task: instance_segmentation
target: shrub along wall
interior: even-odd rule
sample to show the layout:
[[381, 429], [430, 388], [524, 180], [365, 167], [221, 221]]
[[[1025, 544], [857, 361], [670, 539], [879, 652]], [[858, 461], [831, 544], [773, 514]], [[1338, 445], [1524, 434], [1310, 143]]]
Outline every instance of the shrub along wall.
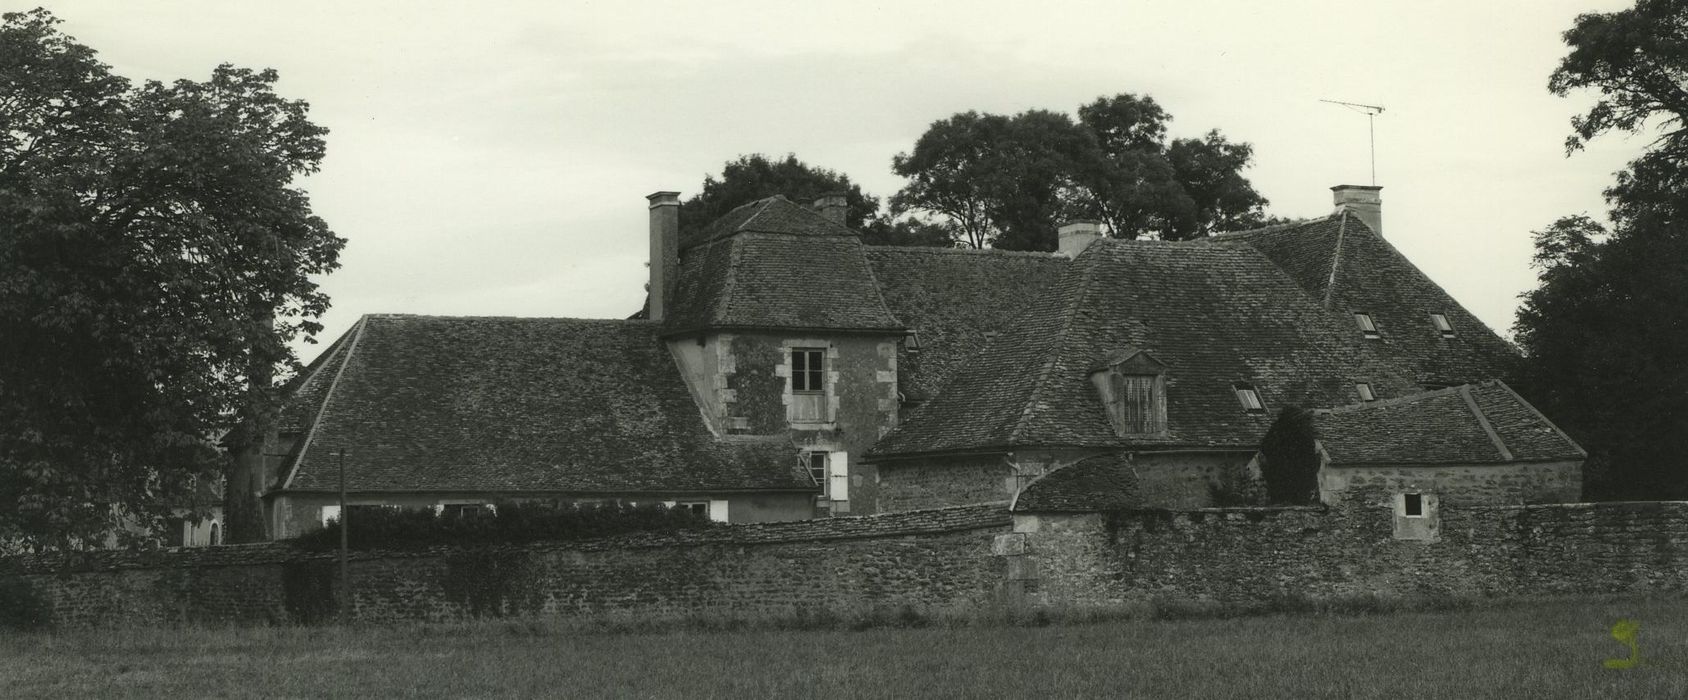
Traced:
[[1016, 515], [1016, 534], [1006, 537], [1021, 554], [1011, 557], [1011, 573], [1036, 601], [1047, 604], [1101, 606], [1170, 600], [1264, 603], [1287, 598], [1330, 600], [1359, 595], [1390, 597], [1486, 597], [1688, 591], [1688, 502], [1640, 502], [1514, 506], [1441, 506], [1438, 539], [1431, 542], [1395, 539], [1393, 511], [1385, 506], [1201, 509], [1196, 510]]
[[[871, 607], [949, 608], [973, 605], [994, 597], [1003, 578], [1001, 558], [991, 555], [994, 536], [1007, 532], [1011, 521], [1002, 505], [986, 505], [872, 516], [737, 526], [572, 542], [351, 553], [352, 618], [359, 621], [446, 620], [471, 616], [528, 614], [723, 613], [749, 616], [844, 612]], [[283, 542], [140, 553], [109, 552], [0, 558], [1, 602], [17, 610], [21, 621], [39, 617], [56, 626], [104, 626], [191, 623], [311, 623], [337, 617], [338, 564], [334, 552], [309, 552]]]

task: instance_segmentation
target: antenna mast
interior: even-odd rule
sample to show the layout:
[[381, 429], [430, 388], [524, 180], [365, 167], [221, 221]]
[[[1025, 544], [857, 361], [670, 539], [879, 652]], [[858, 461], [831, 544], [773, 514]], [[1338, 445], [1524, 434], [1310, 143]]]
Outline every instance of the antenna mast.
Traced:
[[1371, 173], [1371, 184], [1376, 186], [1375, 155], [1375, 116], [1383, 112], [1385, 107], [1331, 100], [1322, 99], [1318, 101], [1347, 107], [1365, 113], [1368, 117], [1368, 131], [1370, 143]]

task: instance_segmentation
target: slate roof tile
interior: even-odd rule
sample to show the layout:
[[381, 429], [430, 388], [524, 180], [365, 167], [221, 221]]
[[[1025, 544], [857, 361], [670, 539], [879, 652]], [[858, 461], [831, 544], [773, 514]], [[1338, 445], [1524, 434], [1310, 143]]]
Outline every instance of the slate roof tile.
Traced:
[[1527, 461], [1580, 460], [1585, 452], [1499, 380], [1473, 385], [1464, 385], [1387, 400], [1315, 412], [1314, 421], [1322, 445], [1333, 464], [1487, 464]]
[[[1330, 406], [1354, 401], [1354, 382], [1367, 381], [1384, 397], [1414, 391], [1413, 381], [1365, 347], [1357, 333], [1347, 333], [1288, 276], [1251, 246], [1235, 242], [1176, 243], [1103, 239], [1080, 255], [1045, 296], [1033, 302], [1013, 328], [959, 371], [928, 405], [879, 442], [872, 454], [879, 457], [1018, 446], [1165, 446], [1243, 448], [1257, 444], [1277, 408], [1291, 404]], [[1117, 438], [1088, 375], [1097, 362], [1126, 347], [1142, 349], [1167, 365], [1168, 429], [1164, 438]], [[1253, 384], [1267, 404], [1268, 413], [1249, 413], [1242, 408], [1232, 387], [1238, 383]]]
[[366, 316], [328, 357], [320, 377], [344, 368], [333, 388], [301, 392], [301, 399], [320, 395], [320, 417], [298, 450], [285, 490], [329, 490], [337, 487], [333, 449], [344, 446], [353, 452], [347, 463], [348, 488], [355, 491], [596, 492], [697, 492], [748, 489], [813, 490], [814, 484], [799, 468], [790, 444], [719, 442], [709, 432], [653, 322], [546, 318], [384, 316]]
[[1123, 454], [1111, 453], [1087, 458], [1052, 472], [1030, 483], [1016, 498], [1012, 509], [1017, 512], [1084, 512], [1141, 507], [1136, 474], [1130, 461]]
[[[1352, 315], [1357, 312], [1370, 314], [1381, 337], [1368, 341], [1378, 353], [1408, 369], [1418, 384], [1438, 387], [1480, 381], [1505, 375], [1517, 356], [1515, 349], [1466, 310], [1387, 241], [1356, 217], [1339, 214], [1294, 225], [1221, 235], [1213, 241], [1247, 243], [1264, 253], [1354, 334], [1360, 334]], [[1431, 313], [1445, 314], [1456, 334], [1447, 339], [1431, 324]]]
[[868, 247], [864, 250], [888, 309], [914, 333], [921, 348], [915, 353], [900, 345], [898, 360], [899, 390], [911, 400], [923, 400], [935, 394], [955, 370], [989, 343], [989, 334], [1005, 332], [1033, 301], [1047, 294], [1071, 259], [1049, 253], [921, 247]]

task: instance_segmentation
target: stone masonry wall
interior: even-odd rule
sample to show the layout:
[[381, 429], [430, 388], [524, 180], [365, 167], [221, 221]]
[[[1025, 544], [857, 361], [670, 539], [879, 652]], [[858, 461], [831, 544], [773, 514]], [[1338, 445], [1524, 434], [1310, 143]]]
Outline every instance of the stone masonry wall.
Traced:
[[1068, 514], [1016, 515], [1016, 532], [998, 547], [1021, 553], [1010, 562], [1011, 573], [1038, 603], [1101, 606], [1169, 599], [1251, 602], [1292, 595], [1326, 599], [1360, 594], [1494, 597], [1563, 594], [1688, 591], [1688, 501], [1514, 506], [1476, 505], [1440, 507], [1439, 539], [1427, 542], [1394, 539], [1392, 510], [1382, 506], [1354, 507], [1248, 508]]
[[889, 512], [995, 502], [1006, 503], [1012, 498], [1015, 481], [1013, 470], [1000, 454], [885, 462], [878, 464], [880, 509]]
[[[884, 515], [736, 526], [667, 535], [636, 535], [570, 543], [400, 552], [354, 552], [350, 566], [354, 621], [449, 620], [472, 616], [537, 613], [547, 615], [720, 613], [749, 615], [851, 610], [877, 606], [935, 608], [966, 607], [994, 597], [1003, 578], [1003, 559], [992, 555], [994, 536], [1008, 532], [1010, 518], [1000, 504]], [[0, 584], [15, 586], [21, 580], [59, 626], [93, 626], [313, 622], [335, 617], [339, 570], [333, 553], [305, 553], [282, 543], [138, 553], [106, 552], [0, 558]]]

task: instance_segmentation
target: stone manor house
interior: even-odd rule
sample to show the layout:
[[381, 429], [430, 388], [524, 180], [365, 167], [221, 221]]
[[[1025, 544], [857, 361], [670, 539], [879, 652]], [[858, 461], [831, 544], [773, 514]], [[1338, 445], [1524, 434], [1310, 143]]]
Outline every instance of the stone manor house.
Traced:
[[515, 500], [664, 502], [733, 522], [789, 520], [991, 502], [1041, 510], [1211, 506], [1214, 480], [1254, 464], [1261, 438], [1282, 406], [1314, 406], [1322, 461], [1318, 486], [1327, 503], [1361, 491], [1388, 495], [1398, 518], [1426, 517], [1441, 502], [1525, 503], [1579, 500], [1584, 451], [1498, 379], [1516, 352], [1401, 255], [1383, 236], [1379, 187], [1338, 186], [1329, 217], [1187, 242], [1114, 240], [1086, 221], [1062, 226], [1057, 253], [868, 246], [845, 224], [843, 196], [799, 204], [776, 195], [681, 233], [677, 192], [649, 195], [650, 280], [647, 306], [630, 320], [366, 315], [303, 371], [262, 460], [261, 494], [272, 538], [313, 529], [336, 512], [341, 465], [352, 505], [429, 506], [472, 517], [495, 502]]

